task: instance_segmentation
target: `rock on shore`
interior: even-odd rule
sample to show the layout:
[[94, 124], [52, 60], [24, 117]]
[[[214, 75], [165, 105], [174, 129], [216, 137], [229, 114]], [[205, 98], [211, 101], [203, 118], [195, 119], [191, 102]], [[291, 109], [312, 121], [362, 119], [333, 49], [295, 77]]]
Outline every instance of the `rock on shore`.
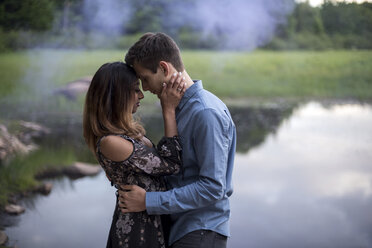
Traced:
[[53, 184], [51, 183], [44, 183], [40, 185], [33, 190], [35, 192], [39, 193], [43, 195], [49, 195], [53, 187]]
[[56, 90], [54, 93], [56, 95], [62, 95], [69, 99], [70, 100], [76, 100], [76, 97], [80, 94], [87, 92], [88, 89], [90, 85], [92, 78], [91, 76], [87, 76], [82, 78], [81, 78], [74, 81], [70, 82], [65, 86]]
[[26, 154], [30, 152], [31, 151], [36, 149], [36, 146], [32, 144], [28, 145], [26, 145], [20, 141], [17, 137], [9, 133], [7, 128], [6, 127], [6, 126], [0, 124], [0, 162], [1, 162], [16, 154]]
[[21, 214], [25, 212], [25, 208], [21, 206], [13, 204], [10, 204], [5, 206], [5, 212], [9, 214], [16, 215], [17, 215]]
[[4, 232], [0, 230], [0, 245], [5, 245], [8, 241], [8, 237]]
[[37, 123], [22, 121], [22, 120], [18, 122], [19, 128], [19, 132], [15, 135], [25, 144], [32, 144], [34, 138], [38, 138], [47, 135], [51, 133], [50, 129]]
[[67, 176], [72, 179], [75, 179], [87, 176], [93, 176], [98, 174], [102, 170], [101, 166], [92, 164], [79, 162], [75, 162], [70, 166], [63, 168], [51, 168], [44, 171], [36, 175], [36, 179], [40, 179], [39, 180], [43, 179], [59, 177], [64, 175]]
[[72, 166], [68, 167], [67, 166], [64, 170], [65, 175], [66, 175], [71, 178], [78, 178], [86, 176], [92, 176], [96, 175], [101, 171], [101, 167], [97, 165], [94, 165], [86, 163], [79, 162], [75, 162]]
[[31, 122], [20, 121], [13, 125], [17, 126], [17, 132], [13, 134], [9, 132], [7, 127], [0, 123], [0, 165], [4, 161], [9, 159], [17, 154], [25, 155], [39, 147], [33, 143], [32, 139], [38, 137], [45, 135], [50, 133], [50, 130], [47, 128], [38, 124]]

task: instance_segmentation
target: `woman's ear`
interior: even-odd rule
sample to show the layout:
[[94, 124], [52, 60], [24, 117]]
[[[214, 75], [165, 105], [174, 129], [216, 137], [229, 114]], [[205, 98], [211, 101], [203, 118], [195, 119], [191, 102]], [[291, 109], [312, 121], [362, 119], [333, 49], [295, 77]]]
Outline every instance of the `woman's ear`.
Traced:
[[159, 62], [160, 68], [164, 74], [165, 77], [167, 77], [170, 72], [170, 68], [167, 62], [163, 61], [161, 61]]

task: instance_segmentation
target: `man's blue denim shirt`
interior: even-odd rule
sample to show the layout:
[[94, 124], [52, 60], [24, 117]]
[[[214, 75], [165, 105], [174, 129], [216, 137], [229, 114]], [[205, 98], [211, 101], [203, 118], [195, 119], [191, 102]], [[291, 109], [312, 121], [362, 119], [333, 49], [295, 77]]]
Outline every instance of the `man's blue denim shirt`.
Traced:
[[169, 243], [173, 243], [188, 233], [200, 229], [211, 230], [226, 236], [230, 236], [229, 223], [230, 212], [229, 197], [233, 193], [232, 182], [232, 174], [236, 144], [236, 129], [230, 114], [225, 104], [213, 94], [203, 89], [202, 83], [199, 79], [187, 90], [176, 110], [176, 115], [178, 131], [183, 149], [183, 172], [166, 178], [171, 190], [164, 192], [146, 192], [146, 206], [148, 214], [171, 214], [172, 224]]

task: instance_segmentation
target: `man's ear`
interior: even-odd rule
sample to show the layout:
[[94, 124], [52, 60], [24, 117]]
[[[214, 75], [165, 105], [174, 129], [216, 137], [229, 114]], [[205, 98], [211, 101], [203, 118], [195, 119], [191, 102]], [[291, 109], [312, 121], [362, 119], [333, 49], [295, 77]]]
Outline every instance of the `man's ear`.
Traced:
[[160, 68], [164, 74], [165, 77], [167, 77], [170, 72], [170, 68], [168, 63], [164, 61], [160, 61], [159, 64]]

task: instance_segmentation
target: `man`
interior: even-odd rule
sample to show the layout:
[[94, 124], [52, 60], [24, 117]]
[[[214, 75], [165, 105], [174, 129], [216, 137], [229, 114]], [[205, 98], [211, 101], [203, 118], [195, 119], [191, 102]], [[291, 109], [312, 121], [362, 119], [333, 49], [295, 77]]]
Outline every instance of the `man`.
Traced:
[[170, 214], [172, 222], [169, 240], [173, 247], [226, 247], [229, 234], [229, 219], [230, 213], [229, 198], [232, 193], [232, 173], [236, 143], [236, 130], [230, 114], [224, 103], [213, 94], [203, 89], [201, 80], [193, 81], [187, 73], [182, 62], [179, 49], [175, 42], [168, 36], [162, 33], [146, 33], [130, 48], [125, 58], [127, 64], [132, 65], [141, 80], [143, 89], [159, 95], [165, 82], [169, 81], [172, 75], [181, 72], [183, 76], [185, 92], [176, 110], [176, 115], [178, 131], [183, 149], [183, 170], [180, 174], [167, 177], [167, 181], [171, 189], [165, 192], [146, 192], [140, 187], [133, 185], [124, 186], [119, 198], [122, 212], [136, 212], [145, 210], [150, 214]]

